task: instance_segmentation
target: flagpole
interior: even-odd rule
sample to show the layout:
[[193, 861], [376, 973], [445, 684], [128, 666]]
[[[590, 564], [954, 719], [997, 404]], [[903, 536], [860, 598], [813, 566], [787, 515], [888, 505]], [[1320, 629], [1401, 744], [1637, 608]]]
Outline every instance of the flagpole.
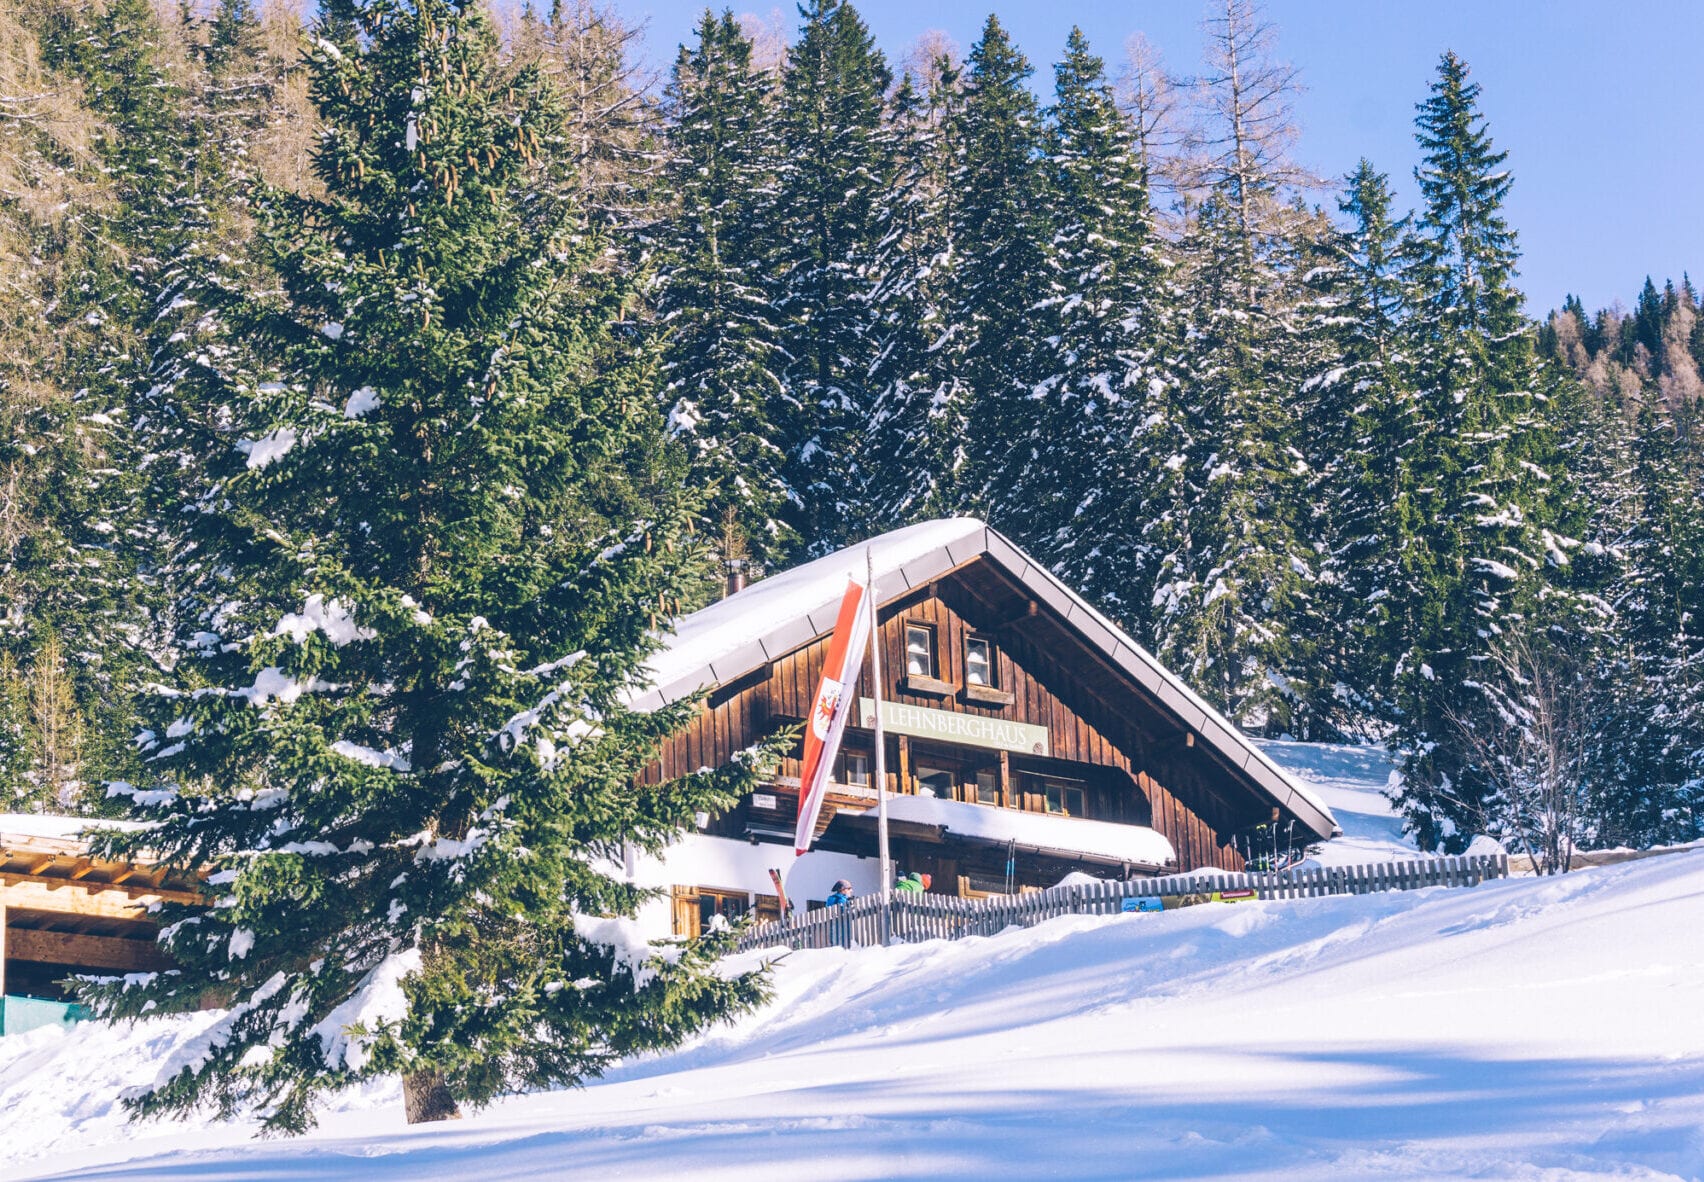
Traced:
[[871, 659], [874, 744], [874, 777], [878, 800], [879, 859], [884, 920], [893, 882], [890, 854], [885, 778], [886, 774], [885, 743], [882, 719], [882, 677], [878, 620], [872, 550], [866, 547], [867, 599], [869, 617], [870, 655]]

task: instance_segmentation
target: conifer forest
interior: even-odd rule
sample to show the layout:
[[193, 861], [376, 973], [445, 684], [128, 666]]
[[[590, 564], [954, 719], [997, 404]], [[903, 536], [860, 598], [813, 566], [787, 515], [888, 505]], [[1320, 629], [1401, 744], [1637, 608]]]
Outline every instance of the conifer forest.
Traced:
[[[590, 0], [483, 5], [442, 0], [326, 0], [306, 14], [281, 0], [0, 0], [0, 786], [7, 809], [150, 818], [149, 846], [237, 880], [234, 909], [182, 917], [168, 944], [188, 973], [104, 990], [109, 1013], [193, 1006], [212, 973], [248, 1005], [236, 1029], [141, 1106], [256, 1106], [284, 1130], [307, 1124], [316, 1089], [372, 1071], [404, 1072], [412, 1111], [585, 1079], [619, 1056], [666, 1044], [762, 994], [758, 978], [708, 973], [715, 943], [627, 975], [582, 917], [630, 911], [632, 889], [587, 860], [633, 841], [650, 850], [743, 791], [768, 753], [638, 794], [622, 791], [693, 707], [629, 712], [625, 697], [668, 620], [714, 598], [733, 559], [760, 576], [917, 520], [979, 516], [1040, 558], [1250, 734], [1386, 744], [1404, 768], [1398, 805], [1423, 848], [1458, 850], [1480, 832], [1533, 844], [1654, 845], [1704, 837], [1704, 304], [1686, 275], [1645, 279], [1633, 308], [1526, 304], [1496, 95], [1444, 46], [1414, 106], [1412, 155], [1320, 179], [1297, 163], [1292, 71], [1254, 0], [1209, 0], [1207, 61], [1175, 64], [1086, 42], [1017, 46], [994, 15], [962, 58], [942, 43], [890, 60], [852, 3], [805, 0], [783, 38], [722, 11], [648, 38], [679, 49], [649, 68], [635, 26]], [[426, 916], [408, 1023], [348, 1060], [321, 1066], [315, 1026]], [[265, 1068], [246, 1056], [283, 1027], [292, 1032]], [[1390, 178], [1413, 174], [1420, 201], [1402, 209]]]

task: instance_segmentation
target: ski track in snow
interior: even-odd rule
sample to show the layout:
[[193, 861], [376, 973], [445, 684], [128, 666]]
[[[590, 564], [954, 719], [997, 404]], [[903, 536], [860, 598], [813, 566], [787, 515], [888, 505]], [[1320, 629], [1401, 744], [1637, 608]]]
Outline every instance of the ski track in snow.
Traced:
[[[155, 1124], [126, 1129], [114, 1098], [207, 1021], [206, 1016], [46, 1031], [0, 1040], [0, 1175], [159, 1182], [204, 1179], [286, 1182], [313, 1179], [978, 1179], [1698, 1179], [1704, 1171], [1704, 850], [1545, 879], [1514, 879], [1475, 888], [1197, 907], [1169, 913], [1066, 918], [996, 938], [790, 955], [776, 968], [776, 1002], [671, 1054], [630, 1063], [585, 1090], [512, 1098], [455, 1124], [405, 1128], [394, 1082], [338, 1098], [314, 1134], [294, 1141], [251, 1141], [247, 1124]], [[1378, 754], [1343, 749], [1272, 753], [1329, 795], [1350, 843], [1401, 852], [1377, 791], [1384, 775]]]

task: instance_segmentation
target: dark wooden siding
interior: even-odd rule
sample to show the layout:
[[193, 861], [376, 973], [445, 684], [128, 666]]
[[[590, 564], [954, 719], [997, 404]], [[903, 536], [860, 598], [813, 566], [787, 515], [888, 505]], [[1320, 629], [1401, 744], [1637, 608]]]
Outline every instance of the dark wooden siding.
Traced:
[[[1231, 832], [1265, 819], [1270, 807], [1233, 785], [1150, 706], [1120, 682], [1122, 675], [1084, 643], [1063, 644], [1059, 627], [1049, 627], [1033, 613], [1003, 614], [955, 574], [883, 608], [880, 621], [885, 699], [1047, 727], [1052, 760], [1107, 769], [1098, 782], [1091, 814], [1101, 819], [1150, 824], [1170, 839], [1183, 869], [1207, 865], [1240, 870], [1243, 860], [1229, 842]], [[647, 782], [723, 763], [782, 724], [806, 718], [823, 670], [829, 639], [823, 638], [715, 690], [686, 732], [669, 739], [644, 778]], [[1013, 694], [1009, 707], [975, 702], [956, 692], [947, 696], [915, 692], [905, 683], [904, 622], [926, 622], [936, 630], [940, 680], [963, 687], [965, 638], [984, 635], [997, 646], [999, 688]], [[773, 814], [752, 816], [745, 805], [712, 823], [711, 831], [738, 837], [749, 820], [790, 825], [791, 801]], [[779, 777], [798, 779], [797, 760], [786, 760]], [[898, 761], [889, 760], [889, 787], [898, 790]], [[868, 697], [867, 666], [857, 691]], [[1020, 767], [1028, 757], [1012, 757]]]

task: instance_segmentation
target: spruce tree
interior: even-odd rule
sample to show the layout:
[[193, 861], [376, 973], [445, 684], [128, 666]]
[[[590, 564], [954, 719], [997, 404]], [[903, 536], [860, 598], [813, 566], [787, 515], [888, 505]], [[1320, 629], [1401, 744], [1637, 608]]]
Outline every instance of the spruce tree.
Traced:
[[1308, 734], [1316, 689], [1307, 648], [1312, 630], [1300, 625], [1314, 610], [1315, 556], [1305, 540], [1305, 459], [1301, 453], [1296, 397], [1311, 368], [1297, 266], [1321, 231], [1316, 217], [1285, 197], [1295, 170], [1284, 153], [1293, 130], [1287, 106], [1292, 72], [1271, 60], [1270, 32], [1249, 2], [1228, 0], [1224, 18], [1211, 23], [1210, 138], [1217, 150], [1208, 163], [1206, 197], [1189, 219], [1179, 247], [1188, 270], [1182, 298], [1184, 323], [1177, 370], [1183, 405], [1167, 466], [1170, 491], [1154, 535], [1162, 556], [1154, 600], [1154, 638], [1159, 655], [1188, 676], [1241, 725], [1260, 732]]
[[779, 96], [775, 212], [771, 225], [770, 279], [783, 327], [787, 360], [784, 379], [790, 415], [784, 426], [798, 533], [812, 551], [825, 553], [851, 540], [847, 516], [854, 493], [853, 464], [875, 399], [871, 376], [880, 346], [872, 300], [894, 176], [894, 145], [886, 124], [885, 96], [893, 75], [858, 12], [843, 0], [812, 0], [799, 8], [804, 23], [784, 65]]
[[951, 133], [955, 152], [950, 232], [956, 259], [953, 287], [944, 310], [951, 334], [939, 348], [940, 381], [935, 401], [966, 424], [963, 454], [943, 477], [950, 489], [944, 500], [956, 507], [990, 514], [1003, 479], [1034, 445], [1031, 395], [1036, 382], [1035, 312], [1045, 293], [1045, 247], [1049, 237], [1042, 156], [1044, 127], [1037, 104], [1026, 83], [1033, 69], [995, 16], [990, 15], [968, 59], [960, 114]]
[[934, 60], [923, 83], [908, 74], [897, 88], [891, 106], [896, 148], [895, 182], [885, 218], [887, 232], [877, 261], [873, 308], [879, 345], [871, 384], [876, 396], [855, 465], [856, 490], [851, 507], [853, 536], [872, 536], [910, 521], [942, 516], [950, 512], [951, 475], [961, 462], [965, 439], [964, 400], [936, 396], [952, 379], [945, 364], [956, 328], [947, 311], [957, 280], [952, 224], [953, 137], [961, 97], [959, 68], [945, 55]]
[[1201, 207], [1182, 246], [1193, 262], [1179, 371], [1183, 408], [1177, 433], [1175, 506], [1164, 517], [1154, 625], [1158, 655], [1186, 675], [1239, 724], [1257, 732], [1307, 734], [1312, 695], [1306, 631], [1297, 622], [1313, 610], [1314, 556], [1305, 544], [1303, 492], [1308, 471], [1298, 446], [1298, 423], [1291, 397], [1303, 382], [1305, 355], [1295, 351], [1295, 303], [1289, 289], [1291, 237], [1262, 235], [1252, 244], [1243, 236], [1236, 192], [1220, 188]]
[[1158, 428], [1176, 413], [1166, 252], [1154, 225], [1134, 130], [1118, 111], [1100, 58], [1091, 53], [1081, 30], [1073, 28], [1058, 66], [1047, 148], [1048, 292], [1037, 309], [1037, 383], [1031, 391], [1029, 437], [1012, 441], [1021, 460], [995, 493], [994, 512], [1038, 556], [1140, 633], [1146, 633], [1157, 557], [1143, 531], [1148, 498], [1167, 474], [1150, 446]]
[[702, 515], [715, 528], [731, 514], [750, 556], [762, 567], [777, 564], [796, 541], [785, 520], [789, 496], [779, 424], [791, 418], [783, 412], [780, 372], [786, 360], [779, 338], [778, 313], [770, 301], [766, 281], [765, 220], [773, 205], [773, 104], [766, 79], [752, 66], [750, 44], [730, 11], [717, 18], [707, 11], [698, 23], [696, 44], [680, 49], [667, 97], [669, 180], [679, 203], [666, 225], [655, 297], [665, 339], [663, 355], [670, 426], [690, 452], [692, 479], [711, 490]]
[[[87, 199], [69, 216], [57, 254], [56, 290], [41, 313], [54, 338], [32, 369], [31, 382], [57, 388], [58, 395], [13, 421], [14, 474], [33, 486], [31, 522], [9, 539], [5, 584], [20, 665], [37, 669], [48, 646], [63, 644], [65, 691], [80, 716], [81, 762], [86, 779], [128, 774], [134, 709], [125, 687], [150, 665], [146, 636], [150, 594], [136, 571], [152, 535], [137, 476], [150, 458], [135, 436], [140, 394], [152, 388], [153, 353], [190, 313], [183, 278], [186, 265], [206, 243], [210, 224], [208, 135], [194, 119], [193, 82], [174, 59], [166, 31], [146, 0], [117, 0], [101, 8], [49, 8], [38, 13], [43, 63], [55, 73], [54, 85], [79, 92], [93, 123], [89, 161], [100, 174], [101, 200]], [[48, 794], [57, 808], [99, 812], [100, 800], [77, 792]]]
[[577, 1084], [626, 1054], [671, 1043], [760, 995], [759, 979], [708, 973], [712, 944], [659, 956], [624, 924], [644, 893], [611, 873], [625, 847], [658, 851], [702, 809], [724, 808], [750, 781], [743, 765], [648, 787], [637, 782], [658, 741], [686, 721], [690, 703], [637, 714], [625, 706], [686, 581], [691, 501], [664, 452], [651, 363], [617, 327], [634, 295], [605, 241], [570, 198], [555, 96], [534, 70], [505, 73], [488, 16], [477, 6], [373, 0], [329, 6], [315, 32], [309, 68], [324, 131], [317, 163], [323, 198], [265, 192], [257, 212], [267, 274], [226, 309], [230, 343], [177, 383], [178, 453], [202, 453], [164, 572], [176, 599], [175, 687], [156, 691], [142, 739], [147, 778], [114, 786], [155, 829], [104, 837], [109, 855], [145, 845], [169, 865], [211, 871], [212, 909], [168, 906], [161, 940], [179, 969], [89, 985], [86, 996], [104, 1016], [194, 1008], [211, 995], [228, 1007], [202, 1040], [131, 1106], [138, 1112], [255, 1109], [267, 1129], [301, 1130], [319, 1093], [382, 1073], [402, 1073], [409, 1119], [439, 1119], [514, 1089]]
[[1662, 399], [1647, 395], [1630, 430], [1618, 406], [1606, 410], [1595, 449], [1626, 460], [1626, 479], [1594, 481], [1593, 514], [1604, 520], [1609, 552], [1621, 561], [1612, 594], [1617, 624], [1604, 676], [1613, 708], [1597, 738], [1606, 839], [1636, 845], [1695, 840], [1704, 830], [1704, 639], [1704, 490]]
[[1392, 639], [1412, 634], [1415, 622], [1404, 615], [1422, 602], [1426, 573], [1415, 565], [1426, 553], [1412, 541], [1421, 526], [1416, 507], [1415, 471], [1424, 459], [1415, 452], [1420, 426], [1405, 332], [1413, 304], [1412, 259], [1405, 243], [1408, 218], [1395, 216], [1388, 178], [1363, 159], [1349, 179], [1338, 205], [1349, 224], [1326, 238], [1310, 270], [1312, 295], [1305, 328], [1317, 351], [1312, 374], [1301, 388], [1302, 449], [1309, 465], [1307, 535], [1320, 553], [1320, 601], [1313, 655], [1325, 690], [1316, 705], [1338, 732], [1375, 733], [1390, 720], [1394, 706]]
[[1497, 774], [1471, 753], [1474, 718], [1496, 709], [1496, 695], [1480, 678], [1493, 676], [1501, 645], [1519, 643], [1545, 648], [1547, 631], [1571, 635], [1579, 624], [1565, 574], [1575, 542], [1571, 492], [1553, 460], [1555, 437], [1543, 413], [1552, 376], [1539, 364], [1513, 281], [1519, 254], [1502, 208], [1512, 182], [1504, 153], [1494, 148], [1465, 62], [1447, 52], [1415, 123], [1424, 161], [1415, 174], [1424, 202], [1416, 227], [1418, 293], [1412, 343], [1424, 432], [1416, 442], [1426, 467], [1415, 475], [1422, 529], [1412, 542], [1428, 575], [1398, 659], [1399, 737], [1406, 772], [1403, 806], [1424, 847], [1460, 848], [1471, 825], [1487, 823], [1482, 805]]

